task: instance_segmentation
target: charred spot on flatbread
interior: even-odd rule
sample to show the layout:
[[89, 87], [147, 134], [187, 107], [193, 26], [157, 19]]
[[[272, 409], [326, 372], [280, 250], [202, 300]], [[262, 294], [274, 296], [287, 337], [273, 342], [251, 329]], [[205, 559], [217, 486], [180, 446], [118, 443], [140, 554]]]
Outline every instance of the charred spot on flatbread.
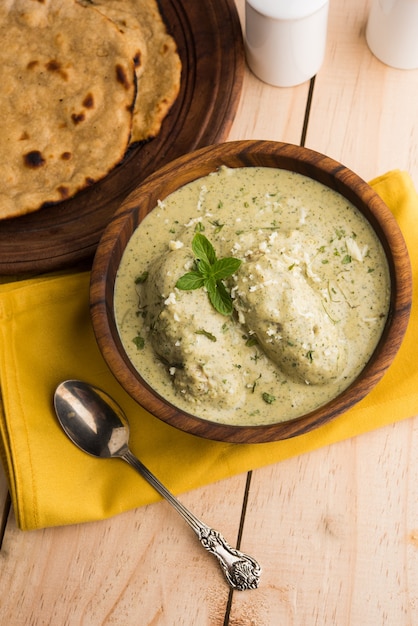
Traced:
[[36, 150], [33, 150], [23, 155], [23, 158], [25, 166], [31, 169], [36, 169], [43, 166], [45, 164], [45, 160], [42, 155], [40, 151]]

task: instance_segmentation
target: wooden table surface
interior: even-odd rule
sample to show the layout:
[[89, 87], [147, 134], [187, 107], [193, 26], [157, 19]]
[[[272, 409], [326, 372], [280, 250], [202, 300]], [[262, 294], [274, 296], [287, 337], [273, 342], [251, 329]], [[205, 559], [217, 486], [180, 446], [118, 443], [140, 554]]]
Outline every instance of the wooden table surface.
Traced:
[[[96, 523], [28, 532], [18, 530], [8, 502], [6, 481], [0, 471], [0, 509], [3, 513], [3, 540], [0, 552], [0, 624], [20, 625], [221, 626], [409, 626], [418, 625], [418, 417], [411, 417], [391, 426], [301, 456], [181, 495], [183, 503], [232, 542], [241, 541], [241, 548], [258, 559], [264, 568], [259, 589], [231, 594], [214, 559], [201, 548], [194, 535], [165, 501]], [[331, 0], [327, 49], [324, 65], [314, 80], [292, 89], [268, 87], [246, 71], [241, 101], [229, 139], [271, 139], [305, 145], [337, 159], [367, 180], [394, 168], [408, 170], [418, 188], [418, 71], [395, 70], [382, 64], [369, 52], [364, 35], [370, 2], [363, 0]], [[236, 0], [240, 16], [244, 15], [244, 0]]]

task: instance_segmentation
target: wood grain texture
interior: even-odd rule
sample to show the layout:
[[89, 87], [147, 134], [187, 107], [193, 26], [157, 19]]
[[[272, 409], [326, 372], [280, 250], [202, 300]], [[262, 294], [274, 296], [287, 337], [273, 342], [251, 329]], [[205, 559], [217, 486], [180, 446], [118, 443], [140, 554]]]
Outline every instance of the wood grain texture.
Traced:
[[253, 472], [243, 539], [248, 547], [264, 563], [263, 584], [251, 596], [235, 594], [229, 625], [256, 624], [260, 626], [283, 624], [294, 626], [318, 625], [325, 626], [414, 626], [418, 621], [418, 470], [418, 422], [415, 418], [354, 439]]
[[398, 70], [385, 65], [374, 56], [368, 47], [365, 38], [365, 30], [371, 2], [354, 3], [350, 0], [340, 0], [330, 3], [329, 30], [334, 34], [329, 38], [324, 64], [316, 78], [306, 142], [307, 147], [323, 152], [342, 162], [367, 180], [392, 169], [403, 169], [409, 172], [418, 187], [418, 70]]
[[[267, 84], [261, 81], [251, 72], [247, 65], [243, 83], [243, 93], [238, 106], [236, 116], [228, 137], [228, 141], [249, 139], [262, 140], [271, 140], [285, 142], [299, 145], [302, 137], [309, 94], [310, 86], [308, 82], [291, 89], [280, 89]], [[241, 24], [242, 31], [245, 32], [245, 0], [237, 0], [236, 4]]]
[[169, 29], [175, 38], [182, 62], [182, 78], [179, 96], [164, 122], [160, 133], [155, 139], [130, 150], [122, 163], [103, 180], [70, 200], [25, 216], [0, 222], [0, 274], [14, 274], [62, 268], [92, 257], [103, 230], [121, 201], [143, 180], [158, 167], [178, 156], [196, 148], [220, 141], [226, 138], [234, 118], [241, 92], [244, 64], [241, 29], [233, 0], [218, 0], [214, 3], [206, 2], [183, 2], [179, 0], [160, 0], [159, 4]]
[[[239, 530], [239, 510], [247, 505], [241, 547], [260, 561], [263, 571], [259, 590], [233, 593], [231, 608], [222, 575], [163, 502], [95, 524], [24, 533], [16, 529], [13, 514], [9, 518], [0, 557], [0, 622], [17, 626], [46, 626], [50, 624], [98, 626], [416, 626], [418, 616], [418, 416], [381, 429], [253, 472], [247, 501], [243, 496], [245, 477], [236, 477], [181, 496], [186, 506], [218, 527], [232, 543]], [[368, 180], [394, 166], [408, 169], [418, 184], [417, 89], [416, 71], [392, 70], [371, 57], [361, 34], [371, 0], [331, 0], [327, 56], [315, 82], [307, 132], [307, 145], [336, 158]], [[234, 139], [270, 139], [299, 143], [304, 122], [308, 84], [294, 89], [270, 89], [246, 70], [242, 98], [229, 136]], [[244, 0], [237, 0], [239, 15], [243, 16]]]
[[[0, 556], [0, 586], [3, 591], [0, 603], [0, 624], [48, 626], [54, 624], [62, 626], [137, 625], [181, 626], [202, 625], [222, 626], [228, 600], [229, 588], [215, 558], [203, 549], [193, 532], [167, 503], [162, 502], [101, 522], [23, 533], [17, 529], [12, 515]], [[181, 497], [183, 503], [213, 527], [219, 529], [232, 545], [236, 543], [246, 476], [232, 478], [231, 489], [225, 490], [221, 483]]]
[[[150, 412], [169, 424], [193, 434], [217, 440], [244, 443], [258, 443], [284, 439], [305, 433], [329, 421], [361, 400], [377, 383], [390, 365], [401, 343], [408, 322], [412, 296], [412, 281], [408, 254], [400, 231], [392, 214], [372, 188], [350, 170], [324, 155], [295, 145], [276, 142], [246, 140], [207, 147], [178, 159], [162, 168], [137, 188], [121, 206], [105, 232], [96, 253], [91, 278], [91, 310], [93, 325], [100, 349], [114, 375], [129, 394]], [[284, 168], [301, 173], [330, 187], [349, 199], [363, 214], [375, 229], [386, 251], [391, 274], [391, 302], [390, 313], [380, 342], [362, 374], [343, 392], [328, 403], [305, 416], [289, 421], [263, 426], [237, 426], [216, 423], [201, 419], [178, 409], [157, 395], [133, 367], [120, 341], [114, 316], [114, 284], [120, 261], [131, 235], [147, 214], [171, 193], [180, 187], [217, 169], [222, 165], [230, 167], [261, 166]]]

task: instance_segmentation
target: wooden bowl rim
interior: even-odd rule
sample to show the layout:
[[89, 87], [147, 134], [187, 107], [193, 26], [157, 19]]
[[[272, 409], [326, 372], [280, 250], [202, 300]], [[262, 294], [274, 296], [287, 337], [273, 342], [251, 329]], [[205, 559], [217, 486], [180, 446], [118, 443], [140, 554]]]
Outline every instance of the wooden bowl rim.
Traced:
[[[208, 146], [178, 158], [159, 169], [136, 188], [121, 205], [104, 232], [96, 252], [91, 273], [90, 305], [93, 328], [100, 351], [113, 374], [128, 394], [153, 415], [176, 428], [204, 438], [235, 443], [259, 443], [276, 441], [304, 434], [330, 421], [363, 399], [380, 380], [392, 362], [402, 342], [408, 323], [412, 299], [412, 275], [408, 252], [400, 229], [392, 213], [377, 193], [359, 176], [337, 161], [313, 150], [288, 143], [260, 140], [241, 140]], [[351, 201], [367, 218], [377, 233], [387, 254], [391, 278], [391, 299], [389, 315], [380, 340], [372, 356], [359, 377], [338, 396], [319, 408], [305, 415], [288, 421], [265, 425], [251, 425], [237, 426], [209, 421], [185, 412], [170, 404], [155, 392], [135, 369], [125, 353], [115, 326], [113, 314], [113, 295], [115, 278], [120, 258], [132, 232], [157, 202], [179, 187], [216, 169], [223, 164], [232, 167], [269, 166], [293, 170], [325, 183]]]

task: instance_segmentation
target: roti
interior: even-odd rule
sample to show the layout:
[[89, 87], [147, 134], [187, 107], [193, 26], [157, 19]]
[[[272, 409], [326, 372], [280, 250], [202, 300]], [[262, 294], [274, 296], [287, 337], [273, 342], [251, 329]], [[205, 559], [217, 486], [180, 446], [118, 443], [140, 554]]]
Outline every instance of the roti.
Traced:
[[4, 0], [0, 7], [0, 33], [3, 45], [0, 54], [0, 68], [2, 117], [0, 124], [0, 219], [18, 216], [71, 197], [79, 191], [101, 179], [122, 160], [129, 145], [156, 137], [180, 89], [181, 63], [174, 39], [169, 35], [155, 0], [44, 0], [38, 3], [31, 0]]
[[30, 0], [5, 0], [0, 5], [0, 33], [2, 44], [0, 52], [1, 115], [0, 156], [0, 218], [11, 217], [37, 210], [46, 203], [55, 203], [67, 198], [104, 177], [123, 157], [130, 140], [135, 89], [134, 65], [125, 39], [113, 22], [92, 7], [88, 9], [71, 0], [45, 0], [41, 3]]
[[135, 61], [137, 84], [137, 94], [134, 110], [131, 143], [147, 140], [158, 135], [163, 121], [179, 93], [181, 76], [181, 63], [173, 37], [168, 33], [157, 4], [156, 0], [81, 0], [85, 3], [95, 7], [115, 23], [127, 39], [131, 48], [131, 54]]

